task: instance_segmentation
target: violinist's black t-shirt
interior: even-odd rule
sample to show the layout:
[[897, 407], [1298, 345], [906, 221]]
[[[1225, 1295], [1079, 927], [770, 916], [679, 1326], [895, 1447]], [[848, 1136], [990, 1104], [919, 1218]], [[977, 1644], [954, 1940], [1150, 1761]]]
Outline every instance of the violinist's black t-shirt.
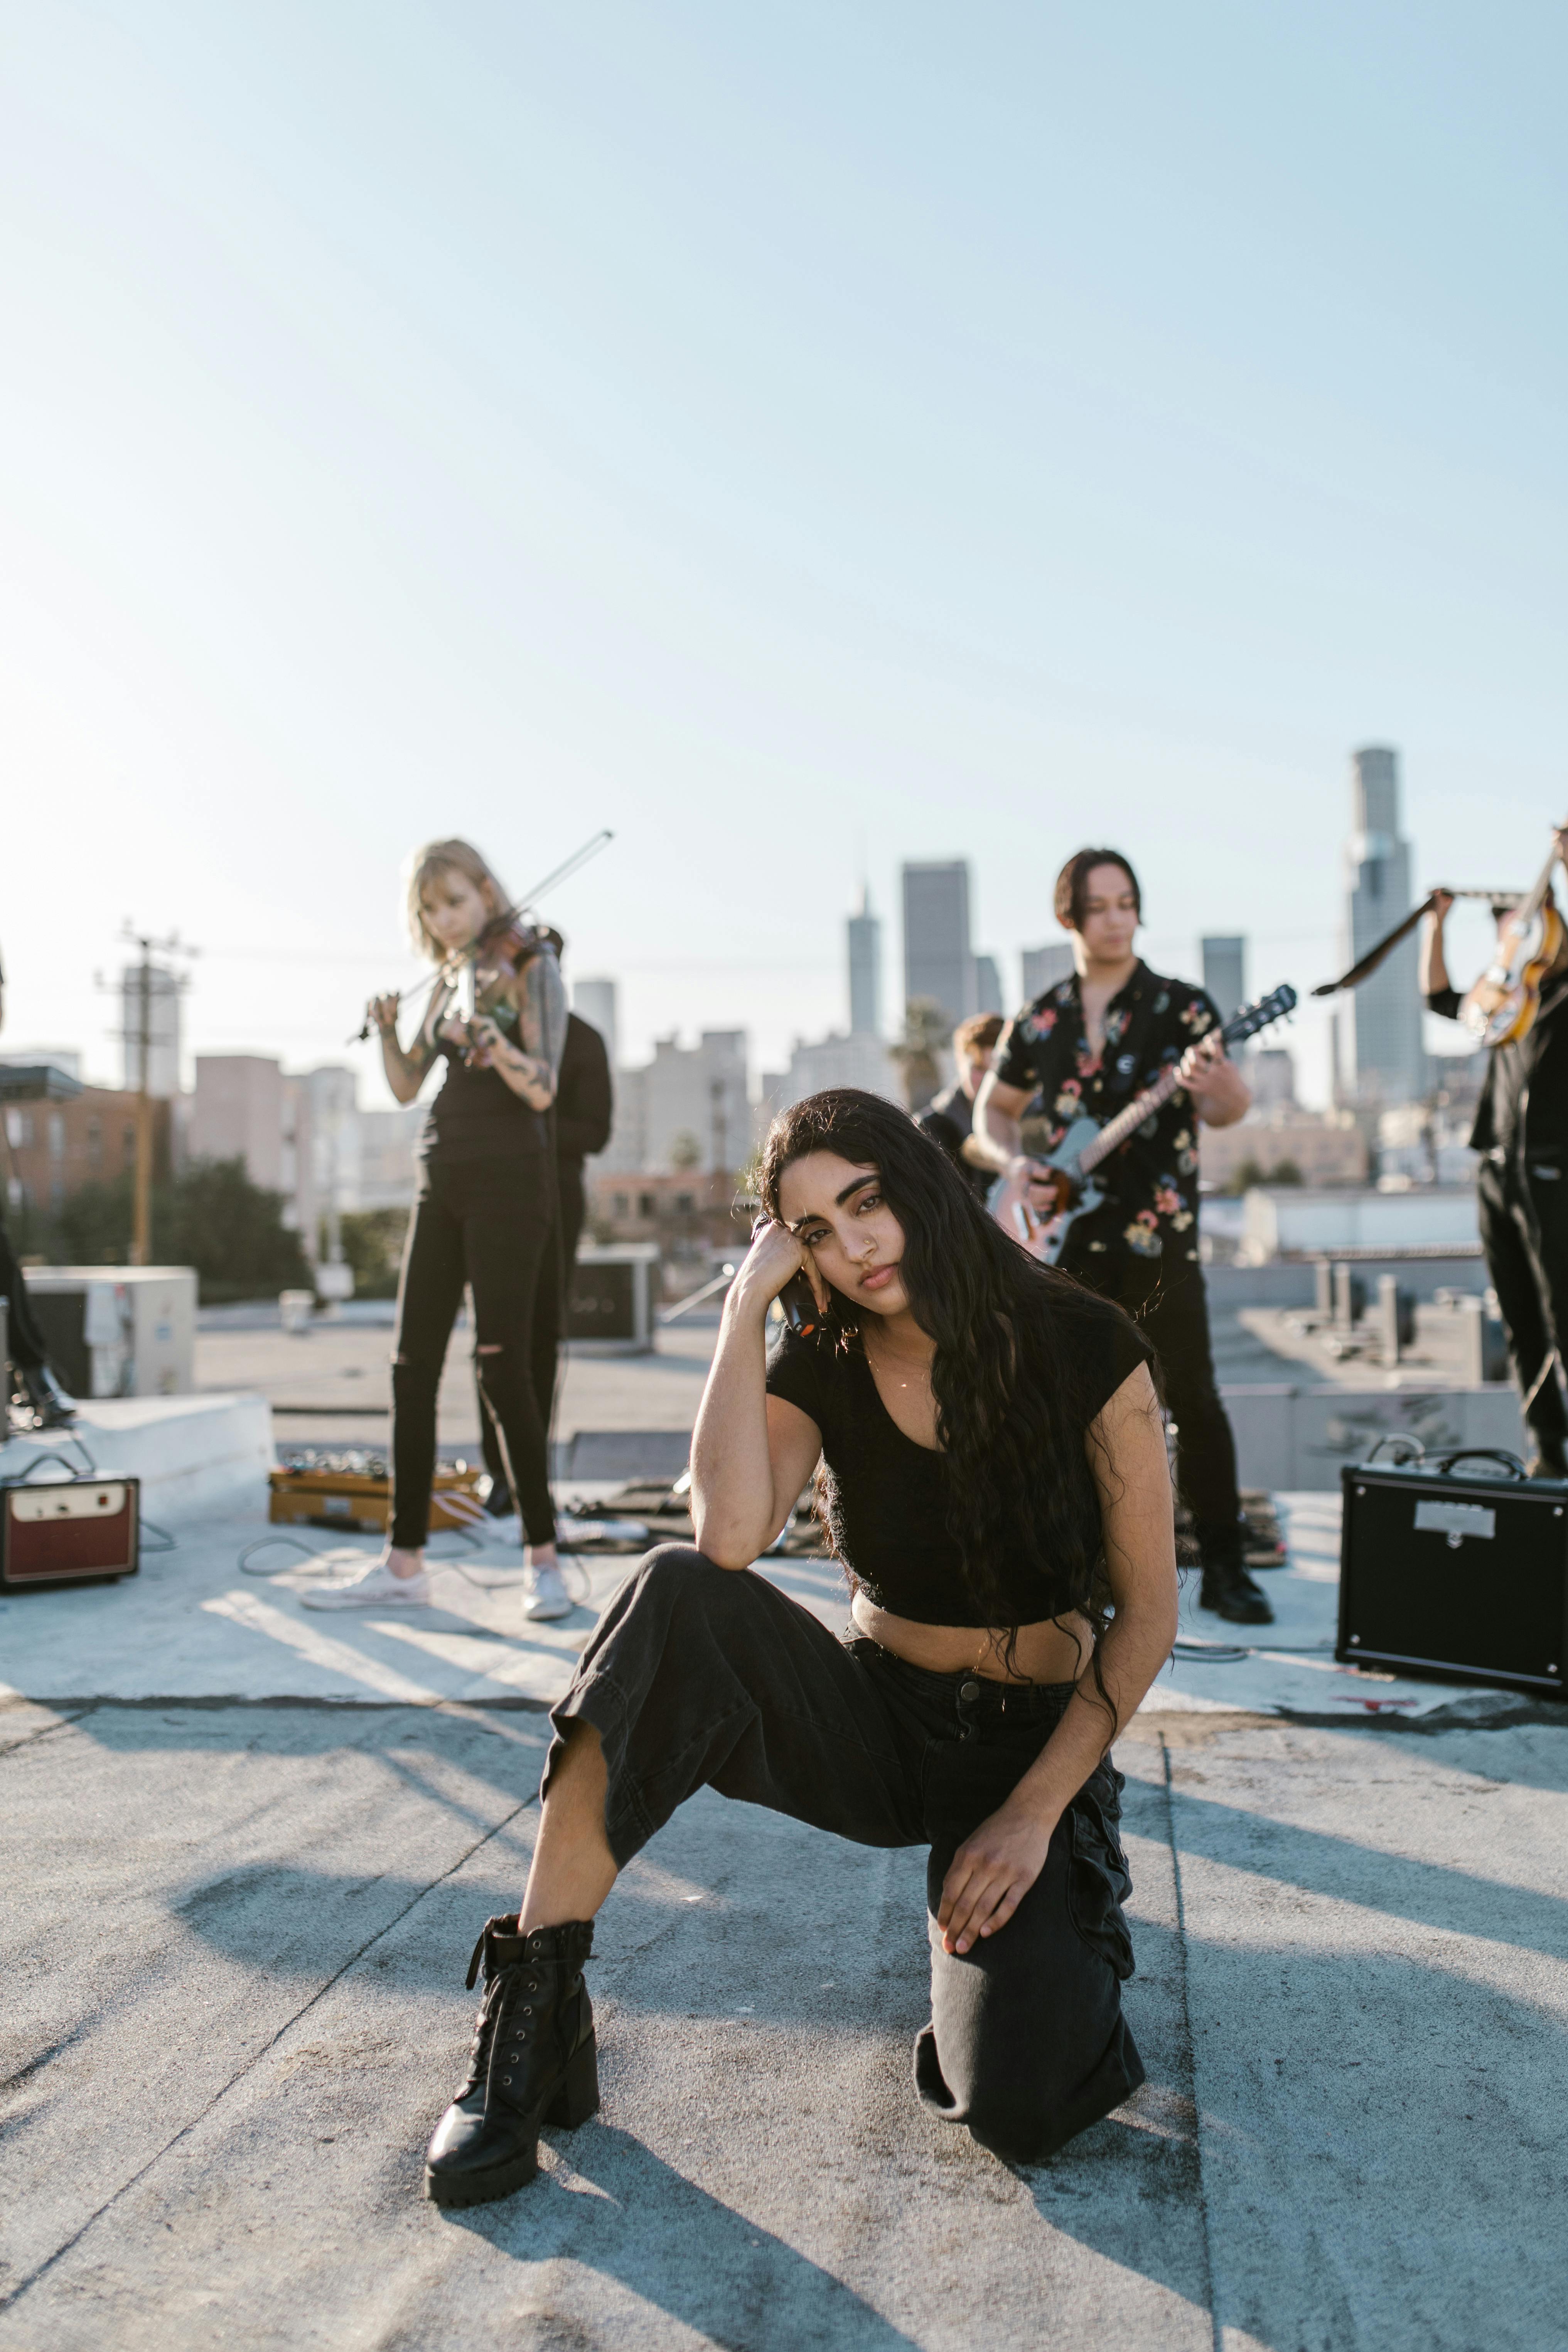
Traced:
[[[829, 1527], [852, 1584], [880, 1608], [917, 1622], [962, 1626], [979, 1623], [963, 1573], [962, 1553], [947, 1528], [951, 1488], [946, 1455], [917, 1444], [900, 1430], [883, 1404], [858, 1339], [838, 1343], [828, 1334], [803, 1340], [785, 1327], [767, 1368], [767, 1391], [795, 1405], [815, 1423], [822, 1436]], [[1121, 1310], [1085, 1291], [1072, 1304], [1075, 1358], [1090, 1369], [1081, 1415], [1084, 1430], [1138, 1364], [1152, 1362], [1152, 1350]], [[1060, 1576], [1049, 1562], [1027, 1557], [1021, 1537], [1019, 1555], [1005, 1580], [1005, 1623], [1043, 1622], [1068, 1604]], [[1090, 1557], [1099, 1549], [1099, 1504], [1086, 1457], [1074, 1505], [1082, 1518], [1086, 1548]]]
[[551, 1115], [530, 1108], [507, 1084], [495, 1068], [473, 1068], [464, 1061], [461, 1049], [443, 1040], [437, 1050], [447, 1065], [444, 1080], [429, 1108], [416, 1148], [416, 1158], [426, 1162], [454, 1164], [497, 1159], [543, 1160], [551, 1149]]

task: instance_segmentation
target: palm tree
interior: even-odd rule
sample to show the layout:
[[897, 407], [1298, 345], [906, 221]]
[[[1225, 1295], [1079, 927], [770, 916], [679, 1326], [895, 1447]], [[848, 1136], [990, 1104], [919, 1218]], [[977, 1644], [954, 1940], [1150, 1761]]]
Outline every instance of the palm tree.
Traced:
[[912, 1114], [927, 1107], [941, 1083], [940, 1055], [948, 1042], [951, 1024], [942, 1007], [932, 999], [921, 997], [907, 1001], [901, 1040], [889, 1048], [891, 1057], [901, 1068], [908, 1108]]

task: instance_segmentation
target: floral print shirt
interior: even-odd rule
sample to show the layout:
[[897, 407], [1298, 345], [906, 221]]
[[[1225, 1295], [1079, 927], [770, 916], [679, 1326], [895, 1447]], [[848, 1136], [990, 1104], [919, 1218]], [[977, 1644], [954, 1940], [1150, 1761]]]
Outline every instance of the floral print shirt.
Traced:
[[[1154, 974], [1141, 961], [1106, 1010], [1104, 1051], [1096, 1057], [1088, 1045], [1076, 974], [1046, 992], [1014, 1018], [999, 1040], [994, 1066], [1000, 1083], [1035, 1097], [1025, 1116], [1046, 1122], [1046, 1151], [1054, 1150], [1074, 1120], [1088, 1115], [1103, 1126], [1220, 1021], [1209, 996], [1191, 983]], [[1103, 1206], [1073, 1226], [1065, 1258], [1127, 1251], [1144, 1258], [1197, 1259], [1198, 1168], [1194, 1108], [1186, 1089], [1180, 1089], [1094, 1172], [1094, 1181], [1108, 1195]]]

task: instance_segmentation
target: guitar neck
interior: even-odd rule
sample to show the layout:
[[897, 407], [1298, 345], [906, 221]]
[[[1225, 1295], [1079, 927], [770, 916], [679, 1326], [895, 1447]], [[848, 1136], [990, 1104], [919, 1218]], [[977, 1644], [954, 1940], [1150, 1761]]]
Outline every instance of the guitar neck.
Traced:
[[[1137, 1096], [1106, 1125], [1079, 1155], [1079, 1167], [1086, 1174], [1130, 1138], [1147, 1118], [1171, 1098], [1183, 1084], [1179, 1064], [1172, 1063], [1152, 1085]], [[1294, 1008], [1296, 1001], [1294, 991], [1286, 986], [1234, 1016], [1217, 1034], [1226, 1048], [1250, 1038]]]
[[1534, 920], [1543, 906], [1550, 888], [1552, 871], [1558, 861], [1559, 853], [1555, 842], [1531, 892], [1523, 902], [1515, 908], [1516, 919], [1521, 926], [1526, 926]]
[[1155, 1111], [1170, 1099], [1182, 1084], [1176, 1065], [1173, 1064], [1155, 1084], [1138, 1096], [1114, 1117], [1079, 1155], [1079, 1168], [1088, 1173], [1131, 1136]]

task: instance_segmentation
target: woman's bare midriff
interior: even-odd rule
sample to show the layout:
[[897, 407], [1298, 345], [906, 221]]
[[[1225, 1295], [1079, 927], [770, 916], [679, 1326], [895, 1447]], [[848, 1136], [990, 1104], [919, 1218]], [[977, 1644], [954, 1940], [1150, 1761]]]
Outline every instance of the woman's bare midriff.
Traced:
[[916, 1667], [940, 1674], [973, 1673], [990, 1679], [1045, 1683], [1076, 1682], [1088, 1664], [1092, 1648], [1092, 1632], [1086, 1619], [1078, 1614], [1018, 1628], [1010, 1675], [1004, 1659], [1007, 1633], [973, 1627], [939, 1626], [905, 1619], [876, 1607], [862, 1591], [855, 1593], [851, 1613], [858, 1630], [886, 1650]]

